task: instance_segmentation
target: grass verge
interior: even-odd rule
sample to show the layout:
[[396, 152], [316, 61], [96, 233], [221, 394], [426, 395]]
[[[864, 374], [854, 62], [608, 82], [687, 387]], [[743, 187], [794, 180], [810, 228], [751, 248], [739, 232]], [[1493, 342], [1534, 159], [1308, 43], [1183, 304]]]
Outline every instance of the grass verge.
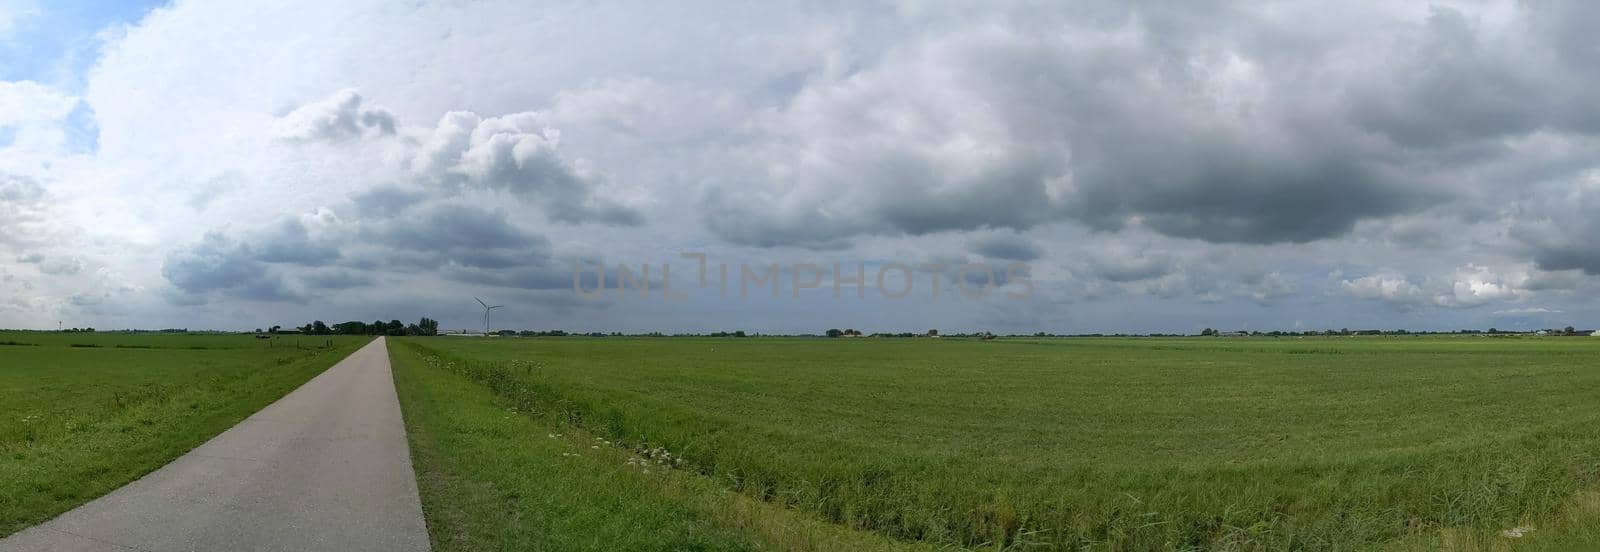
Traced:
[[704, 477], [667, 468], [658, 454], [654, 461], [554, 419], [522, 410], [433, 358], [432, 362], [402, 340], [389, 340], [396, 383], [405, 417], [426, 518], [435, 551], [527, 550], [918, 550], [875, 535], [850, 530], [730, 492]]
[[[11, 349], [0, 353], [0, 471], [0, 537], [37, 524], [139, 478], [225, 430], [309, 380], [366, 343], [369, 339], [336, 339], [332, 348], [270, 347], [247, 336], [197, 338], [193, 343], [207, 343], [207, 350], [166, 350], [119, 348], [110, 345], [138, 345], [129, 336], [72, 336], [77, 345], [40, 333], [41, 346]], [[185, 344], [184, 337], [160, 337], [161, 345]]]

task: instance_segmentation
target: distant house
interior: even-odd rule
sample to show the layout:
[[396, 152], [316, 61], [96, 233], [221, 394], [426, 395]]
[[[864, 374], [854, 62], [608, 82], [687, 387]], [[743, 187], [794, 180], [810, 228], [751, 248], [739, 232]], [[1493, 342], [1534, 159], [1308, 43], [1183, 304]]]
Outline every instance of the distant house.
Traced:
[[1592, 337], [1600, 337], [1600, 331], [1595, 331], [1590, 333], [1591, 338]]

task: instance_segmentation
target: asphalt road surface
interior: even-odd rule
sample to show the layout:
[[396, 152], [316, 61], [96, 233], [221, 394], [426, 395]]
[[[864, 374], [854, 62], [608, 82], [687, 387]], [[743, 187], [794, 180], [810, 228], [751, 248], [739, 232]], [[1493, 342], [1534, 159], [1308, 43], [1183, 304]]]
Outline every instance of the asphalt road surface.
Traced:
[[124, 487], [51, 520], [0, 541], [0, 551], [365, 551], [426, 551], [429, 544], [384, 340], [379, 338], [288, 395], [173, 462]]

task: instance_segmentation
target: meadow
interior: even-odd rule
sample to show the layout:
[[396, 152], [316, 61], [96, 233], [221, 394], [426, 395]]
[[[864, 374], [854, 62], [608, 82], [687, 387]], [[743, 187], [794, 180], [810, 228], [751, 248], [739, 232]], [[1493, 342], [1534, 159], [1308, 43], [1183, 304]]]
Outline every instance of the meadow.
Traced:
[[244, 335], [0, 332], [0, 487], [0, 537], [45, 520], [132, 481], [202, 443], [304, 383], [369, 341], [370, 337], [284, 337], [270, 342]]
[[[904, 548], [1159, 550], [1571, 549], [1599, 543], [1600, 506], [1600, 340], [1466, 337], [1380, 337], [1283, 339], [884, 339], [418, 338], [390, 340], [429, 523], [439, 549], [605, 548], [606, 539], [630, 549], [885, 549]], [[594, 542], [549, 542], [549, 529], [619, 522], [641, 525], [592, 532]]]

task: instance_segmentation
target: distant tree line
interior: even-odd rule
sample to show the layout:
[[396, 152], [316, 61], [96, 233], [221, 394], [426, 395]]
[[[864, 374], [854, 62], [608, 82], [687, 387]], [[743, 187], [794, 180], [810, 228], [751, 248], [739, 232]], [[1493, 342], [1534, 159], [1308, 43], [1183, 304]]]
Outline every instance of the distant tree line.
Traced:
[[417, 323], [408, 325], [398, 320], [384, 322], [380, 320], [369, 323], [354, 321], [340, 323], [330, 326], [320, 320], [286, 331], [280, 326], [272, 326], [266, 333], [273, 334], [337, 335], [427, 336], [438, 335], [438, 321], [424, 317]]
[[[1563, 335], [1568, 336], [1589, 335], [1590, 332], [1578, 330], [1572, 326], [1568, 326], [1563, 329], [1552, 329], [1521, 331], [1507, 331], [1492, 327], [1487, 330], [1463, 329], [1452, 331], [1417, 331], [1402, 329], [1392, 330], [1343, 328], [1336, 330], [1288, 331], [1244, 331], [1226, 332], [1207, 327], [1200, 332], [1200, 336], [1215, 336], [1240, 335], [1275, 337], [1345, 336], [1393, 336], [1416, 335], [1477, 335], [1482, 334], [1503, 335], [1529, 334], [1542, 332], [1552, 335]], [[1149, 334], [1156, 337], [1162, 334]]]

